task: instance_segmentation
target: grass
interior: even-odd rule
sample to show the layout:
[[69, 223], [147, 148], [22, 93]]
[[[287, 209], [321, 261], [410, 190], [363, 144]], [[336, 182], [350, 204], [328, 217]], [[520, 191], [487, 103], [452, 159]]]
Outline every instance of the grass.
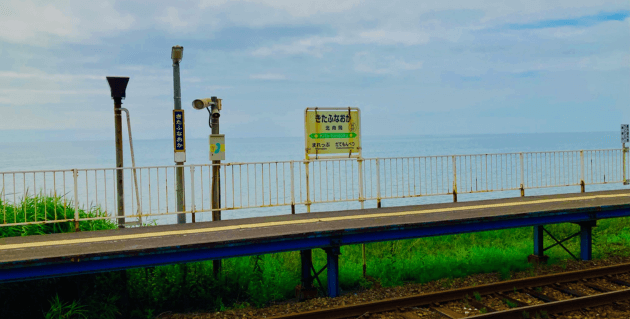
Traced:
[[[73, 202], [64, 200], [62, 196], [44, 196], [40, 195], [26, 198], [16, 205], [4, 203], [0, 199], [0, 224], [18, 223], [40, 221], [46, 221], [70, 219], [74, 219], [75, 211]], [[23, 236], [57, 233], [74, 232], [74, 222], [61, 222], [55, 223], [13, 226], [11, 227], [0, 227], [0, 238], [8, 237]], [[80, 222], [79, 227], [81, 231], [88, 231], [110, 229], [116, 228], [116, 224], [107, 219]], [[92, 207], [87, 210], [83, 209], [78, 210], [79, 218], [102, 217], [108, 214], [99, 207]]]
[[[0, 285], [0, 317], [30, 317], [59, 312], [54, 310], [74, 305], [77, 313], [84, 311], [92, 318], [114, 318], [122, 316], [132, 318], [151, 318], [165, 311], [216, 311], [251, 306], [259, 307], [294, 297], [294, 288], [299, 282], [300, 257], [299, 251], [228, 259], [223, 261], [223, 272], [216, 279], [212, 274], [212, 261], [138, 269], [116, 272], [32, 281], [24, 283]], [[454, 278], [480, 273], [497, 272], [504, 279], [510, 279], [512, 273], [530, 268], [525, 257], [533, 252], [532, 227], [367, 244], [367, 274], [380, 281], [382, 286], [393, 286], [411, 282], [422, 283], [444, 278], [443, 284], [450, 287]], [[593, 255], [595, 259], [611, 255], [630, 255], [630, 218], [620, 218], [612, 220], [601, 220], [594, 229]], [[0, 204], [0, 213], [7, 211], [6, 216], [33, 218], [36, 206], [39, 218], [53, 219], [55, 207], [58, 214], [65, 209], [66, 219], [74, 216], [73, 206], [67, 203], [64, 207], [62, 198], [41, 196], [27, 199], [16, 206]], [[342, 291], [370, 287], [372, 283], [363, 278], [361, 244], [341, 247], [340, 266], [340, 284]], [[14, 226], [0, 228], [0, 237], [19, 236], [74, 231], [74, 223]], [[545, 226], [556, 237], [565, 238], [578, 231], [580, 227], [571, 223]], [[105, 220], [81, 222], [81, 230], [115, 229], [115, 224]], [[571, 257], [558, 246], [545, 252], [550, 256], [550, 263], [561, 263]], [[318, 270], [325, 266], [327, 256], [320, 248], [313, 251], [314, 266]], [[105, 212], [95, 206], [87, 211], [79, 210], [81, 216], [104, 216]], [[579, 250], [579, 236], [564, 244], [576, 254]], [[326, 271], [319, 280], [326, 284]], [[549, 237], [545, 237], [546, 246], [553, 242]], [[59, 315], [49, 318], [64, 318]]]

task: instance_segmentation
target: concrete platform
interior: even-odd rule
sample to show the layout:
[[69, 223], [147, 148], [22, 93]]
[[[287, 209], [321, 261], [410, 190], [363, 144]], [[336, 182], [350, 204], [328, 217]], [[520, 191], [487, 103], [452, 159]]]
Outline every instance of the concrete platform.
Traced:
[[0, 239], [0, 281], [10, 281], [166, 264], [286, 251], [329, 247], [366, 242], [393, 240], [497, 229], [567, 222], [581, 222], [607, 218], [630, 216], [630, 190], [607, 191], [439, 204], [330, 212], [310, 213], [177, 225], [20, 237]]

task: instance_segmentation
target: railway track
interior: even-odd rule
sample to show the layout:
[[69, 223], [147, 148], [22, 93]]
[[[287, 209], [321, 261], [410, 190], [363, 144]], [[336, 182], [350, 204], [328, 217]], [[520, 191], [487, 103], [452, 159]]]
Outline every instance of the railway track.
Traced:
[[272, 317], [274, 319], [310, 319], [321, 318], [330, 319], [353, 318], [378, 318], [388, 312], [390, 317], [410, 319], [419, 318], [525, 318], [552, 318], [555, 314], [584, 309], [616, 303], [630, 309], [624, 302], [630, 300], [630, 263], [619, 265], [513, 280], [458, 289], [371, 302]]

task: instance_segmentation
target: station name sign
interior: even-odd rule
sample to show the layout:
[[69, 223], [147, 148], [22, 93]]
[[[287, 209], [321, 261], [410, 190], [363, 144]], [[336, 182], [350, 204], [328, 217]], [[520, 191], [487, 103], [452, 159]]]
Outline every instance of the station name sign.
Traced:
[[173, 137], [175, 158], [175, 162], [185, 162], [186, 158], [185, 132], [184, 115], [184, 110], [173, 110], [173, 127], [174, 135]]
[[307, 160], [312, 157], [319, 158], [321, 155], [339, 157], [358, 157], [361, 155], [360, 110], [357, 108], [307, 108], [305, 112], [305, 147]]

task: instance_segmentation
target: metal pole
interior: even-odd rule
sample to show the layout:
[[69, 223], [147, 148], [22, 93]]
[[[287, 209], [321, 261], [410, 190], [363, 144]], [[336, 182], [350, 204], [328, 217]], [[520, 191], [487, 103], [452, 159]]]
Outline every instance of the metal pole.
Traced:
[[[221, 208], [220, 169], [221, 160], [213, 160], [212, 163], [213, 174], [212, 175], [212, 221], [221, 221], [221, 211], [217, 209]], [[212, 116], [211, 122], [212, 126], [212, 134], [220, 134], [219, 117]], [[221, 259], [217, 260], [213, 260], [213, 272], [216, 277], [219, 274], [221, 269]], [[218, 100], [214, 96], [212, 100]], [[217, 101], [215, 101], [215, 103], [220, 103]]]
[[[184, 165], [184, 162], [175, 162], [176, 166], [176, 203], [178, 212], [185, 212], [185, 199], [184, 176], [184, 168], [180, 165]], [[175, 60], [173, 62], [173, 72], [174, 94], [174, 110], [181, 110], [181, 95], [180, 76], [179, 61]], [[186, 213], [182, 213], [177, 215], [177, 223], [182, 224], [186, 223]]]
[[358, 181], [359, 187], [358, 192], [360, 205], [361, 209], [364, 209], [364, 194], [363, 190], [364, 186], [362, 165], [363, 159], [358, 157], [357, 161], [358, 165]]
[[291, 210], [292, 214], [295, 214], [295, 192], [294, 179], [295, 181], [294, 172], [294, 161], [291, 161], [290, 163], [291, 177], [291, 181], [290, 185], [291, 189]]
[[121, 111], [122, 103], [122, 97], [114, 97], [115, 125], [115, 136], [116, 158], [116, 168], [117, 166], [116, 175], [117, 201], [118, 227], [120, 228], [124, 228], [125, 221], [124, 204], [124, 173], [122, 168], [123, 166], [123, 150], [122, 127]]
[[[79, 218], [78, 197], [78, 172], [77, 168], [72, 170], [73, 174], [73, 178], [74, 182], [73, 187], [74, 193], [73, 191], [74, 209], [74, 214], [75, 232], [76, 232], [80, 231], [79, 222]], [[86, 173], [87, 175], [87, 170]]]
[[308, 160], [304, 162], [305, 166], [305, 172], [306, 192], [306, 206], [307, 212], [310, 212], [310, 204], [311, 206], [310, 198], [310, 194], [309, 175], [309, 162]]
[[584, 160], [584, 154], [583, 150], [580, 150], [580, 159], [581, 177], [580, 185], [581, 187], [581, 193], [584, 193], [585, 191], [585, 179]]
[[628, 185], [628, 183], [626, 177], [626, 154], [627, 150], [625, 146], [625, 143], [622, 143], [623, 162], [623, 185]]
[[137, 174], [135, 167], [135, 159], [133, 145], [132, 137], [129, 111], [125, 108], [121, 108], [120, 110], [126, 113], [128, 133], [129, 136], [130, 152], [132, 163], [132, 169], [134, 181], [134, 186], [136, 194], [137, 211], [139, 224], [142, 225], [142, 216], [141, 201], [138, 187]]
[[376, 162], [376, 174], [377, 194], [377, 208], [381, 208], [381, 193], [380, 174], [380, 161], [377, 157]]
[[520, 177], [521, 181], [520, 185], [521, 197], [524, 197], [525, 195], [525, 191], [524, 187], [525, 183], [524, 178], [524, 158], [523, 153], [520, 153]]
[[457, 202], [457, 169], [456, 160], [455, 156], [452, 156], [453, 175], [453, 202]]

